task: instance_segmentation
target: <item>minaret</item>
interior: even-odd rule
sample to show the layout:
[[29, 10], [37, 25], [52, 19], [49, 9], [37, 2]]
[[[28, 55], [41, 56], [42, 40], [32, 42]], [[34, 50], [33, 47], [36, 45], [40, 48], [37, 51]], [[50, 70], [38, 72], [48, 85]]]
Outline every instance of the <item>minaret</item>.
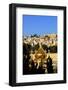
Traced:
[[42, 48], [41, 42], [39, 42], [39, 48]]

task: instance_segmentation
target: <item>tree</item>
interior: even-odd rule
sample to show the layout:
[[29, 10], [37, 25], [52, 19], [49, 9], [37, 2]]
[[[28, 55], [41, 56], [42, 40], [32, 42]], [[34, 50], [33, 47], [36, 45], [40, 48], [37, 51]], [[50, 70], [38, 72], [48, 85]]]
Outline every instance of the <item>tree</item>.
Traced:
[[57, 53], [57, 46], [50, 46], [50, 52], [53, 53]]
[[47, 45], [43, 44], [42, 47], [44, 50], [48, 51], [48, 49]]

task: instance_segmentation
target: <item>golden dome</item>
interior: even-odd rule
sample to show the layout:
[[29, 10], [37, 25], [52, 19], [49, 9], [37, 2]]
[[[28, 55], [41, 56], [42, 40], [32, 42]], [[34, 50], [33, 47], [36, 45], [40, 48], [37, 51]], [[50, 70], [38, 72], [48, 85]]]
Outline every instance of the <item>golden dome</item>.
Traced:
[[42, 47], [40, 47], [35, 53], [35, 58], [37, 59], [41, 59], [41, 60], [46, 58], [46, 56], [47, 56], [45, 51], [44, 51]]

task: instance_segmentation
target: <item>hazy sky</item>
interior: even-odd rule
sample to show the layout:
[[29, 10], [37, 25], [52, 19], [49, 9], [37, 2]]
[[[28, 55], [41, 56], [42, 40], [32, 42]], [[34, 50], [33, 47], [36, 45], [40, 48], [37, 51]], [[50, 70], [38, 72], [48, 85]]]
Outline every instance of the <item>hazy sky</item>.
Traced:
[[[44, 35], [44, 34], [57, 33], [57, 16], [34, 16], [34, 15], [24, 15], [22, 18], [24, 19], [22, 20], [25, 23], [22, 25], [22, 28], [24, 28], [22, 29], [23, 30], [24, 35], [34, 35], [34, 34], [37, 34], [37, 35]], [[24, 30], [23, 29], [24, 29]]]

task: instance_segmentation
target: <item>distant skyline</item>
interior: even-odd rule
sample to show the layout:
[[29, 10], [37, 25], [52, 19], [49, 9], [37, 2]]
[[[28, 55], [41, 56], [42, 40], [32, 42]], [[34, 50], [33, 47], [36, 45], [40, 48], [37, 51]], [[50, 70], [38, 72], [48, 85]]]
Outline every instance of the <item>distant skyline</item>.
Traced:
[[[57, 16], [34, 16], [34, 15], [24, 15], [24, 16], [22, 16], [23, 20], [22, 20], [24, 24], [22, 25], [22, 29], [23, 30], [22, 33], [24, 33], [24, 35], [29, 36], [29, 35], [34, 35], [34, 34], [37, 34], [37, 35], [45, 35], [45, 34], [57, 34]], [[24, 30], [23, 29], [24, 29]]]

